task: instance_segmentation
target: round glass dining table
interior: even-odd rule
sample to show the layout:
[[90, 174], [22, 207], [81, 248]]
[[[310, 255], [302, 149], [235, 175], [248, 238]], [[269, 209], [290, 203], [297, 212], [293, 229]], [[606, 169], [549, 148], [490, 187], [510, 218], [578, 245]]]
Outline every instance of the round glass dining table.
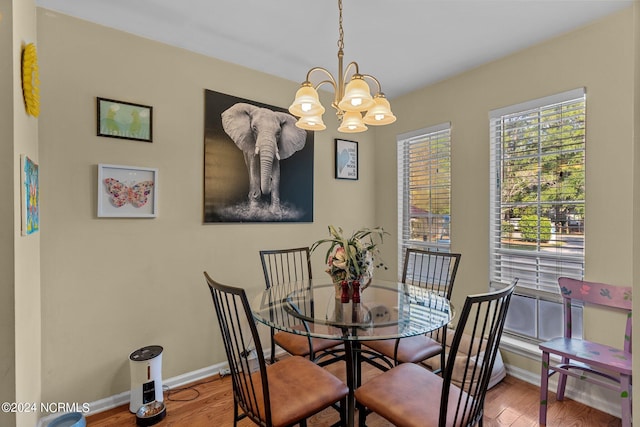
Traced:
[[349, 427], [354, 425], [355, 402], [353, 394], [360, 381], [360, 358], [361, 342], [368, 340], [393, 339], [425, 334], [445, 326], [452, 320], [454, 311], [450, 301], [436, 293], [414, 285], [373, 279], [368, 286], [360, 288], [358, 301], [342, 302], [342, 292], [332, 283], [326, 283], [310, 280], [275, 285], [262, 292], [253, 299], [251, 307], [254, 318], [264, 324], [279, 330], [315, 337], [342, 340], [345, 348], [346, 372], [346, 380], [349, 391], [347, 410]]

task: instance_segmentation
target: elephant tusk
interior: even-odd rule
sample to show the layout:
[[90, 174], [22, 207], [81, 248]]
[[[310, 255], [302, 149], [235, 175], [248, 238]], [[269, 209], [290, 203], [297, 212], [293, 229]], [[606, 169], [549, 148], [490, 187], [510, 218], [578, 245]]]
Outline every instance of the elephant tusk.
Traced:
[[277, 160], [280, 160], [280, 156], [278, 151], [276, 151], [275, 156]]
[[256, 145], [254, 154], [257, 155], [259, 154], [259, 146]]

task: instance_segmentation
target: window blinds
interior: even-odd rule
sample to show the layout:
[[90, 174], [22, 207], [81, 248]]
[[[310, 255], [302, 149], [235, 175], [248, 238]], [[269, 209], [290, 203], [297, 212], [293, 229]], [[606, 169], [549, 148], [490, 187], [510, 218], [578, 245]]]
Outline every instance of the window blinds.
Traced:
[[490, 281], [507, 283], [517, 276], [521, 286], [557, 293], [557, 277], [565, 276], [581, 279], [584, 275], [585, 146], [585, 96], [583, 88], [565, 93], [494, 111], [490, 113], [491, 144]]
[[399, 259], [401, 263], [406, 247], [421, 247], [448, 252], [450, 246], [449, 233], [451, 222], [450, 210], [451, 188], [451, 147], [450, 122], [398, 136], [398, 213]]

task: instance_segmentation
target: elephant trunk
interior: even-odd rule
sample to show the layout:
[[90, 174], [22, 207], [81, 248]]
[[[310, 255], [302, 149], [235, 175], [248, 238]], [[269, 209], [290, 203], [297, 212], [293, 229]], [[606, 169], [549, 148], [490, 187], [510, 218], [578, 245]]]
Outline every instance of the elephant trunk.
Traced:
[[272, 188], [272, 171], [275, 152], [274, 148], [271, 143], [266, 146], [261, 146], [259, 150], [260, 160], [260, 181], [261, 193], [264, 195], [270, 195]]

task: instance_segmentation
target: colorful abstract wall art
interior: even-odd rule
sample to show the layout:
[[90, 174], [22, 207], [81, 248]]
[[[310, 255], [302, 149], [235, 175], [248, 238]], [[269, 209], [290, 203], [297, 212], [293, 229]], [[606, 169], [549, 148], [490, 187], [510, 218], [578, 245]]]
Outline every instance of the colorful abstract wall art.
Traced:
[[32, 161], [27, 155], [21, 155], [21, 176], [22, 220], [22, 235], [29, 235], [39, 231], [39, 180], [38, 165]]

